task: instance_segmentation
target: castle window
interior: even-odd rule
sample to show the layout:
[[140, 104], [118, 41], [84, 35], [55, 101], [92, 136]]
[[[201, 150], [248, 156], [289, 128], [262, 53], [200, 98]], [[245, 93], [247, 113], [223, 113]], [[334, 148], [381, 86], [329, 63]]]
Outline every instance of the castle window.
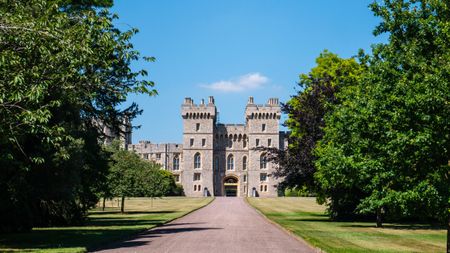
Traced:
[[180, 175], [174, 175], [175, 182], [180, 182]]
[[256, 139], [256, 147], [258, 147], [260, 143], [260, 140], [258, 139]]
[[243, 148], [246, 148], [247, 144], [247, 141], [245, 137], [244, 136], [243, 143]]
[[245, 156], [244, 155], [243, 160], [242, 169], [245, 170], [247, 169], [247, 157]]
[[247, 182], [247, 175], [244, 175], [243, 178], [243, 182]]
[[156, 156], [157, 159], [161, 159], [161, 153], [157, 153]]
[[266, 130], [266, 124], [262, 124], [262, 132], [265, 132]]
[[194, 185], [194, 191], [197, 191], [197, 185]]
[[196, 123], [196, 131], [199, 131], [200, 129], [200, 123]]
[[262, 193], [263, 189], [263, 185], [260, 185], [260, 190]]
[[227, 170], [234, 170], [234, 159], [233, 155], [230, 154], [227, 159]]
[[149, 154], [144, 154], [143, 157], [144, 155], [144, 159], [148, 160], [149, 158]]
[[268, 139], [268, 146], [271, 147], [272, 143], [271, 144], [271, 139]]
[[173, 162], [173, 170], [179, 170], [179, 157], [177, 154], [175, 157], [174, 155]]
[[194, 156], [194, 169], [198, 169], [201, 168], [201, 155], [198, 153], [197, 152]]
[[202, 139], [202, 146], [205, 147], [206, 145], [206, 139]]
[[260, 169], [266, 169], [267, 167], [267, 158], [265, 154], [262, 154], [260, 157]]
[[192, 137], [190, 140], [190, 146], [192, 147], [194, 144], [194, 140]]
[[264, 191], [267, 192], [267, 185], [264, 185]]
[[201, 185], [198, 185], [198, 191], [201, 191]]
[[193, 180], [196, 181], [200, 181], [201, 179], [201, 173], [194, 173], [194, 175]]
[[260, 173], [260, 181], [262, 182], [266, 182], [267, 180], [267, 173]]

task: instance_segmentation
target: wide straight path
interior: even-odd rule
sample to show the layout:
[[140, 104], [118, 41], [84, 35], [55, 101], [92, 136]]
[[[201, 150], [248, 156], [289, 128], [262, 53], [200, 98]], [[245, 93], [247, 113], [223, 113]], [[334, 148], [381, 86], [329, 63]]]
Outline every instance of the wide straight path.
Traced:
[[251, 207], [241, 198], [232, 198], [218, 197], [211, 204], [188, 215], [160, 227], [153, 229], [130, 240], [111, 245], [106, 249], [99, 252], [168, 252], [201, 253], [207, 252], [217, 253], [228, 252], [232, 253], [243, 252], [256, 252], [260, 253], [271, 252], [317, 252], [310, 247], [269, 222]]

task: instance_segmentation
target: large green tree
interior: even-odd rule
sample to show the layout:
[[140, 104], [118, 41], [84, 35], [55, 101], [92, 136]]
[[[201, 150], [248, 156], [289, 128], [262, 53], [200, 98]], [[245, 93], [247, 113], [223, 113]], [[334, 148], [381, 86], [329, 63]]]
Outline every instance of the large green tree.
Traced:
[[278, 164], [275, 176], [284, 178], [283, 186], [292, 187], [304, 186], [310, 190], [314, 191], [315, 187], [314, 174], [316, 170], [314, 162], [316, 158], [313, 152], [317, 142], [323, 137], [324, 117], [332, 109], [331, 105], [339, 103], [335, 95], [342, 87], [353, 85], [359, 80], [364, 69], [362, 65], [352, 58], [348, 59], [341, 58], [337, 55], [325, 50], [319, 56], [316, 60], [317, 65], [307, 74], [300, 75], [300, 80], [298, 84], [299, 91], [282, 107], [284, 113], [288, 114], [288, 118], [284, 124], [288, 127], [291, 132], [289, 136], [289, 145], [287, 150], [280, 150], [276, 148], [269, 148], [269, 159]]
[[360, 199], [356, 211], [365, 214], [376, 214], [378, 227], [382, 225], [382, 217], [434, 217], [445, 221], [450, 225], [449, 205], [450, 201], [450, 176], [449, 172], [450, 124], [450, 4], [446, 1], [418, 0], [387, 0], [371, 4], [372, 11], [383, 20], [375, 30], [376, 35], [387, 33], [389, 37], [388, 43], [373, 45], [373, 54], [370, 58], [368, 71], [358, 86], [345, 89], [339, 95], [345, 100], [326, 120], [325, 135], [317, 150], [318, 158], [318, 171], [316, 176], [322, 188], [322, 193], [332, 201], [340, 201], [332, 195], [335, 190], [348, 190], [356, 188], [364, 193], [365, 197]]
[[97, 201], [97, 191], [107, 172], [107, 155], [102, 150], [98, 142], [103, 133], [97, 123], [101, 122], [119, 130], [124, 119], [131, 119], [140, 112], [136, 104], [118, 110], [130, 92], [154, 95], [153, 84], [145, 79], [146, 71], [131, 71], [130, 64], [141, 57], [129, 40], [137, 31], [133, 29], [123, 32], [114, 27], [113, 21], [116, 17], [101, 6], [111, 6], [111, 1], [23, 0], [5, 0], [0, 3], [0, 91], [0, 231], [23, 230], [36, 225], [42, 226], [80, 222], [88, 209]]

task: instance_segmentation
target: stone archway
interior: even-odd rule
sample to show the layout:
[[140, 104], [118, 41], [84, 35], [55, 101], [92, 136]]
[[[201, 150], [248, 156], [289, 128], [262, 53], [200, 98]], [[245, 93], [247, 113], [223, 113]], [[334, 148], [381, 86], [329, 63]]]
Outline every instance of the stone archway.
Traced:
[[223, 190], [224, 196], [229, 197], [235, 197], [239, 196], [239, 191], [238, 193], [239, 187], [239, 182], [237, 177], [233, 175], [227, 175], [223, 180]]

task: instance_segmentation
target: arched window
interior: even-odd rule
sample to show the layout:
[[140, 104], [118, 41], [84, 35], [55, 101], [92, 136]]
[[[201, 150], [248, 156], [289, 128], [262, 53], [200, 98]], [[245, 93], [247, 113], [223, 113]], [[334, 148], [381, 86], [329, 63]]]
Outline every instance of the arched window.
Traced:
[[179, 157], [177, 154], [175, 157], [174, 155], [173, 162], [173, 170], [179, 170]]
[[200, 153], [196, 153], [194, 157], [194, 169], [198, 169], [201, 168], [201, 157]]
[[242, 169], [245, 170], [247, 169], [247, 157], [245, 156], [244, 155], [243, 160]]
[[262, 154], [260, 157], [260, 169], [266, 169], [267, 167], [267, 158], [265, 154]]
[[233, 155], [230, 154], [227, 159], [227, 170], [234, 170], [234, 159]]

